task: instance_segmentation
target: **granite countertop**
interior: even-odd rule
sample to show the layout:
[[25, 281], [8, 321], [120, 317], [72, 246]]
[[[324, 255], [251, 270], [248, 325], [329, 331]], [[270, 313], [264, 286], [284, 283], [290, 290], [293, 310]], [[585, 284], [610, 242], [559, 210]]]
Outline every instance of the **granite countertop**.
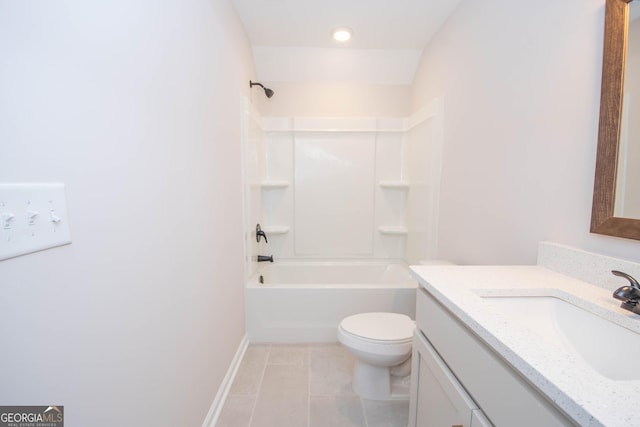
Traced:
[[[423, 287], [463, 322], [510, 365], [580, 426], [593, 426], [620, 427], [640, 426], [640, 417], [637, 404], [640, 400], [640, 380], [613, 380], [598, 373], [577, 354], [560, 346], [555, 346], [538, 331], [523, 326], [483, 300], [483, 296], [554, 296], [618, 324], [640, 335], [640, 316], [619, 308], [620, 302], [612, 298], [611, 291], [553, 271], [540, 266], [412, 266], [411, 271]], [[640, 362], [621, 352], [616, 359], [629, 367], [629, 371], [637, 376], [638, 369], [634, 365]], [[593, 346], [600, 345], [595, 340]]]

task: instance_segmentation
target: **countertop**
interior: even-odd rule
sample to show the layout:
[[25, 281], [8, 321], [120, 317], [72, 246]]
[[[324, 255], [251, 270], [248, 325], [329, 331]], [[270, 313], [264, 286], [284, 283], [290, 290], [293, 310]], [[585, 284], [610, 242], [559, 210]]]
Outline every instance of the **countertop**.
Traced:
[[[619, 308], [620, 302], [612, 298], [610, 291], [539, 266], [426, 266], [411, 266], [412, 273], [423, 287], [456, 316], [482, 340], [576, 423], [582, 426], [592, 426], [621, 427], [640, 426], [640, 380], [624, 381], [610, 379], [598, 373], [576, 354], [551, 345], [530, 329], [523, 328], [486, 303], [481, 297], [494, 295], [507, 296], [555, 296], [640, 334], [640, 316]], [[631, 372], [637, 372], [640, 360], [633, 360], [627, 355], [620, 353], [618, 359], [620, 364], [626, 364]]]

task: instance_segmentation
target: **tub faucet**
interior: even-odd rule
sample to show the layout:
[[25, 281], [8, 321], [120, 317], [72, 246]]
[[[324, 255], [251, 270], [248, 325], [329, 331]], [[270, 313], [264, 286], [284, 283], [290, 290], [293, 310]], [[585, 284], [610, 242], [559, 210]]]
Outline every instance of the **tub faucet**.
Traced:
[[273, 263], [274, 262], [273, 257], [273, 255], [269, 256], [258, 255], [257, 258], [257, 262], [269, 262]]
[[640, 315], [640, 306], [638, 303], [640, 299], [640, 285], [637, 280], [628, 274], [617, 270], [612, 270], [612, 274], [617, 276], [626, 278], [629, 282], [629, 286], [624, 286], [619, 288], [613, 292], [613, 298], [623, 301], [619, 307]]

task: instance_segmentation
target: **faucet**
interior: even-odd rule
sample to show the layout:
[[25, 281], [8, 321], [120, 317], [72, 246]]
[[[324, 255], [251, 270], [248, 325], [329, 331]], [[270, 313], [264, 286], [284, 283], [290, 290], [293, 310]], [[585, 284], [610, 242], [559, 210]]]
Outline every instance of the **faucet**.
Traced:
[[273, 257], [273, 255], [269, 256], [258, 255], [257, 258], [257, 262], [269, 262], [273, 263], [274, 262]]
[[260, 224], [257, 224], [256, 227], [256, 239], [259, 244], [261, 237], [264, 237], [265, 243], [268, 243], [267, 237], [265, 233], [261, 228]]
[[628, 274], [617, 270], [612, 270], [612, 274], [617, 276], [626, 278], [629, 282], [629, 286], [624, 286], [619, 288], [613, 292], [613, 298], [623, 301], [619, 307], [640, 315], [640, 305], [637, 304], [640, 299], [640, 285], [637, 280]]

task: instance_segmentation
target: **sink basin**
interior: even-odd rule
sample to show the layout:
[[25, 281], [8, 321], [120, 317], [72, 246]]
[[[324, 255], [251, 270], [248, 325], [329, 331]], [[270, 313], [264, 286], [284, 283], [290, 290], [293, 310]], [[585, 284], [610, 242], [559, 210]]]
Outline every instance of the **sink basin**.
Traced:
[[482, 296], [483, 301], [510, 320], [529, 330], [551, 345], [558, 346], [579, 356], [593, 369], [607, 378], [620, 381], [640, 380], [640, 371], [633, 368], [633, 364], [640, 359], [640, 335], [626, 328], [557, 297], [549, 296], [536, 297], [530, 296]]

